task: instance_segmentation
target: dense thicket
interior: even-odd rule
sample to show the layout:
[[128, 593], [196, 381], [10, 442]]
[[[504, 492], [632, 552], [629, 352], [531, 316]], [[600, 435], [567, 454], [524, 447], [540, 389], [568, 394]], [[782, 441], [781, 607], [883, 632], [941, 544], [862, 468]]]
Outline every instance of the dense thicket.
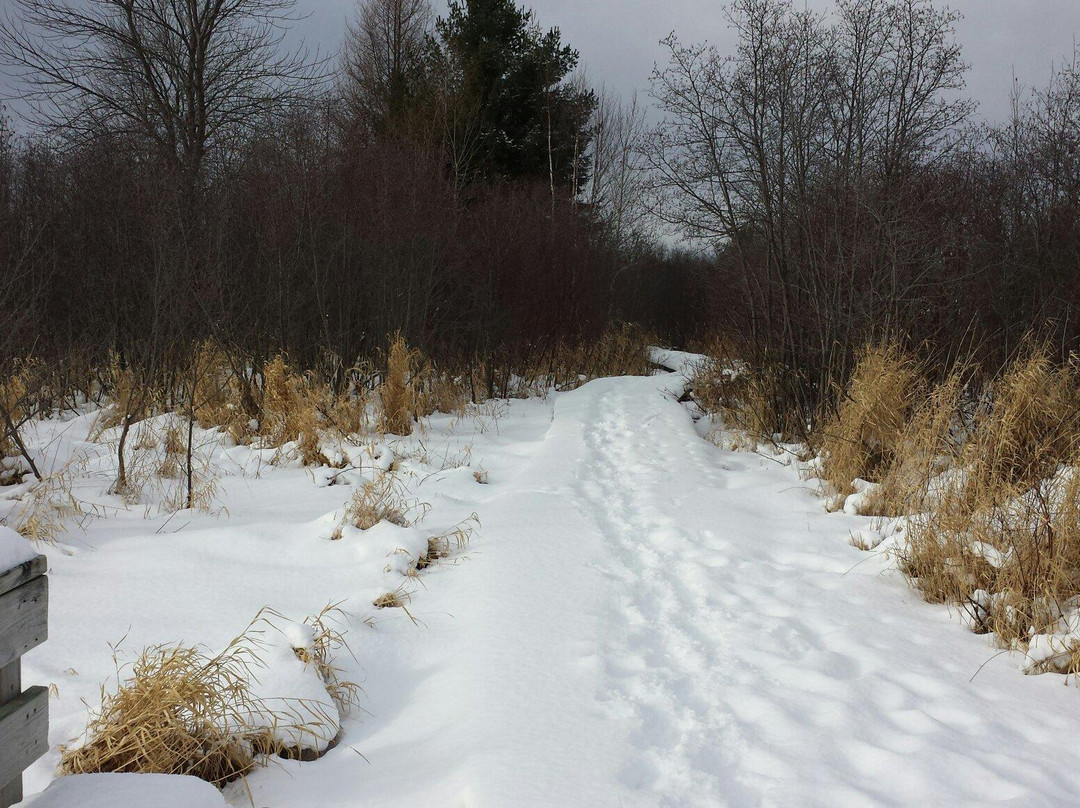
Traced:
[[1012, 120], [996, 127], [971, 123], [972, 104], [962, 93], [966, 68], [952, 33], [956, 15], [925, 0], [840, 0], [829, 18], [799, 9], [785, 0], [734, 0], [727, 13], [740, 38], [733, 56], [669, 38], [670, 62], [654, 74], [653, 92], [666, 117], [649, 142], [648, 155], [661, 214], [683, 232], [715, 245], [712, 324], [740, 338], [740, 351], [760, 368], [773, 367], [776, 428], [799, 432], [833, 403], [860, 346], [875, 339], [899, 340], [943, 357], [974, 348], [985, 359], [999, 363], [1029, 330], [1051, 332], [1064, 352], [1080, 346], [1079, 198], [1080, 153], [1077, 149], [1079, 73], [1074, 63], [1063, 68], [1047, 91], [1018, 95]]
[[[975, 348], [992, 364], [1003, 360], [1026, 331], [1049, 332], [1063, 353], [1080, 339], [1080, 68], [1069, 63], [1039, 92], [1017, 93], [1011, 121], [974, 125], [952, 13], [925, 0], [841, 0], [828, 18], [798, 9], [788, 0], [734, 0], [726, 11], [740, 38], [733, 55], [668, 38], [669, 62], [653, 76], [653, 95], [663, 119], [650, 133], [636, 104], [622, 104], [573, 77], [579, 54], [511, 0], [461, 0], [438, 21], [425, 0], [363, 0], [337, 71], [279, 47], [292, 0], [226, 0], [212, 4], [180, 4], [167, 0], [15, 0], [15, 14], [0, 26], [0, 57], [21, 74], [39, 113], [27, 138], [0, 133], [0, 348], [4, 358], [109, 360], [163, 372], [204, 338], [232, 348], [244, 367], [286, 350], [302, 366], [374, 356], [396, 330], [437, 360], [469, 366], [511, 363], [593, 338], [613, 319], [633, 320], [680, 344], [720, 333], [768, 382], [775, 428], [798, 433], [831, 409], [860, 345], [888, 337], [940, 357]], [[663, 222], [698, 246], [696, 253], [671, 253], [651, 234]]]
[[[131, 3], [18, 0], [19, 15], [0, 31], [0, 53], [20, 69], [42, 111], [38, 132], [16, 143], [6, 128], [0, 144], [0, 211], [4, 356], [60, 360], [77, 354], [99, 362], [113, 353], [124, 363], [168, 366], [194, 343], [210, 338], [255, 362], [283, 351], [308, 368], [328, 353], [347, 363], [376, 354], [395, 331], [436, 359], [462, 364], [516, 360], [599, 335], [614, 313], [614, 282], [624, 251], [602, 213], [606, 199], [580, 200], [593, 160], [595, 95], [567, 77], [579, 58], [554, 29], [542, 34], [529, 13], [508, 0], [468, 0], [438, 21], [419, 0], [367, 0], [350, 35], [340, 76], [276, 50], [293, 5], [285, 0], [226, 0], [185, 15], [176, 3], [154, 0]], [[627, 145], [613, 131], [604, 140]]]

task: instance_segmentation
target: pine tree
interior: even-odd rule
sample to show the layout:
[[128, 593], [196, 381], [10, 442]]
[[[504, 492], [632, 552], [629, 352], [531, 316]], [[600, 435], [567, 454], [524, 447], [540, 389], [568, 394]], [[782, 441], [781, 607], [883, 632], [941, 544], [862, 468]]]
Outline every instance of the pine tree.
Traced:
[[478, 143], [470, 174], [490, 179], [539, 180], [574, 194], [586, 182], [589, 165], [585, 153], [591, 137], [588, 124], [596, 103], [594, 93], [576, 86], [567, 79], [578, 63], [579, 53], [563, 43], [557, 27], [542, 33], [531, 12], [518, 7], [512, 0], [451, 0], [448, 17], [438, 19], [433, 52], [451, 66], [460, 93], [478, 117]]

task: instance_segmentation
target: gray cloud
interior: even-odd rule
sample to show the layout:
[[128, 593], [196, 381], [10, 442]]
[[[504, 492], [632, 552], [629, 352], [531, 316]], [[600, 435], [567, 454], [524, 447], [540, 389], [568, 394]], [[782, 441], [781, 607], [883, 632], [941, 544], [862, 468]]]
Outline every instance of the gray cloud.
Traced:
[[[664, 56], [657, 42], [673, 30], [686, 42], [708, 40], [722, 50], [731, 48], [734, 40], [724, 21], [720, 0], [525, 0], [535, 10], [541, 25], [561, 27], [565, 40], [578, 49], [593, 84], [603, 83], [623, 94], [647, 90], [649, 74], [655, 62]], [[968, 78], [968, 91], [980, 104], [981, 115], [993, 120], [1006, 116], [1013, 73], [1024, 86], [1045, 84], [1053, 65], [1072, 53], [1076, 36], [1080, 35], [1080, 0], [952, 0], [949, 5], [964, 14], [956, 32], [971, 68]], [[354, 13], [355, 0], [299, 0], [299, 8], [308, 15], [292, 33], [325, 54], [338, 51], [348, 18]], [[804, 0], [810, 8], [825, 10], [830, 0]], [[6, 94], [4, 80], [0, 77], [0, 97]], [[0, 10], [12, 1], [0, 0]]]
[[[708, 40], [723, 50], [732, 48], [734, 39], [723, 18], [720, 0], [527, 0], [543, 26], [560, 26], [566, 40], [580, 51], [590, 78], [596, 85], [602, 82], [624, 94], [646, 90], [653, 65], [664, 56], [657, 42], [673, 30], [686, 42]], [[1080, 0], [953, 0], [947, 4], [964, 15], [957, 27], [957, 36], [969, 65], [968, 90], [980, 103], [981, 114], [996, 120], [1007, 114], [1013, 73], [1026, 86], [1044, 84], [1053, 65], [1072, 53], [1075, 39], [1080, 33]], [[332, 51], [338, 48], [345, 22], [354, 9], [351, 0], [300, 0], [310, 17], [298, 28], [309, 42]], [[805, 0], [811, 9], [825, 10], [832, 4], [827, 0]]]

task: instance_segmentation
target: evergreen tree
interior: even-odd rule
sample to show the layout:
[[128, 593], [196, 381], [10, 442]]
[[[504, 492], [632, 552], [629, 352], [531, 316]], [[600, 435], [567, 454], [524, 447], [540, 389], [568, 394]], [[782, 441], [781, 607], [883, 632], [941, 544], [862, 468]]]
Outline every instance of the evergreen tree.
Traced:
[[567, 79], [579, 61], [577, 51], [563, 44], [557, 27], [542, 33], [531, 12], [518, 7], [512, 0], [451, 0], [447, 17], [437, 20], [433, 55], [448, 66], [466, 107], [474, 111], [477, 121], [476, 145], [469, 173], [475, 177], [541, 181], [574, 194], [586, 182], [589, 165], [585, 154], [591, 138], [588, 125], [596, 103], [595, 95]]

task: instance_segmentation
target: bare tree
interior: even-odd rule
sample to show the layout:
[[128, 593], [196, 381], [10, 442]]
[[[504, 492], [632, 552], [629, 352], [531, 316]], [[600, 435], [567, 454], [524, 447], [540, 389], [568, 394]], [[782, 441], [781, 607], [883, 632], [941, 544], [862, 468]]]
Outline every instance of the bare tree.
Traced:
[[627, 104], [613, 93], [604, 89], [597, 94], [597, 102], [592, 125], [594, 136], [592, 146], [592, 176], [587, 192], [587, 200], [592, 210], [606, 222], [615, 245], [621, 248], [628, 247], [643, 227], [647, 214], [643, 201], [646, 176], [642, 150], [645, 127], [644, 110], [639, 106], [636, 93]]
[[298, 84], [315, 77], [317, 69], [302, 50], [283, 52], [279, 49], [290, 22], [296, 20], [295, 0], [12, 0], [10, 13], [0, 21], [0, 60], [12, 64], [25, 84], [39, 119], [66, 135], [75, 137], [101, 128], [119, 130], [152, 146], [170, 167], [193, 179], [199, 176], [209, 156], [224, 154], [239, 135], [254, 126], [260, 116], [292, 95]]
[[808, 375], [790, 393], [800, 400], [800, 421], [831, 385], [830, 373], [844, 372], [854, 346], [878, 330], [900, 329], [905, 310], [918, 305], [919, 290], [940, 268], [939, 255], [917, 223], [919, 197], [936, 188], [930, 174], [946, 160], [972, 105], [958, 94], [966, 67], [954, 39], [955, 13], [934, 7], [930, 0], [843, 0], [832, 19], [797, 8], [791, 0], [734, 0], [726, 11], [739, 37], [735, 54], [727, 57], [704, 45], [683, 45], [673, 36], [665, 41], [670, 53], [669, 65], [654, 72], [653, 93], [666, 117], [647, 143], [656, 213], [688, 235], [714, 245], [735, 272], [747, 308], [745, 328], [756, 349], [783, 367], [793, 367]]
[[395, 114], [400, 114], [410, 96], [415, 93], [422, 73], [426, 39], [432, 30], [434, 17], [429, 0], [362, 0], [356, 21], [349, 26], [345, 47], [345, 96], [352, 106], [357, 117], [371, 124], [376, 124]]

